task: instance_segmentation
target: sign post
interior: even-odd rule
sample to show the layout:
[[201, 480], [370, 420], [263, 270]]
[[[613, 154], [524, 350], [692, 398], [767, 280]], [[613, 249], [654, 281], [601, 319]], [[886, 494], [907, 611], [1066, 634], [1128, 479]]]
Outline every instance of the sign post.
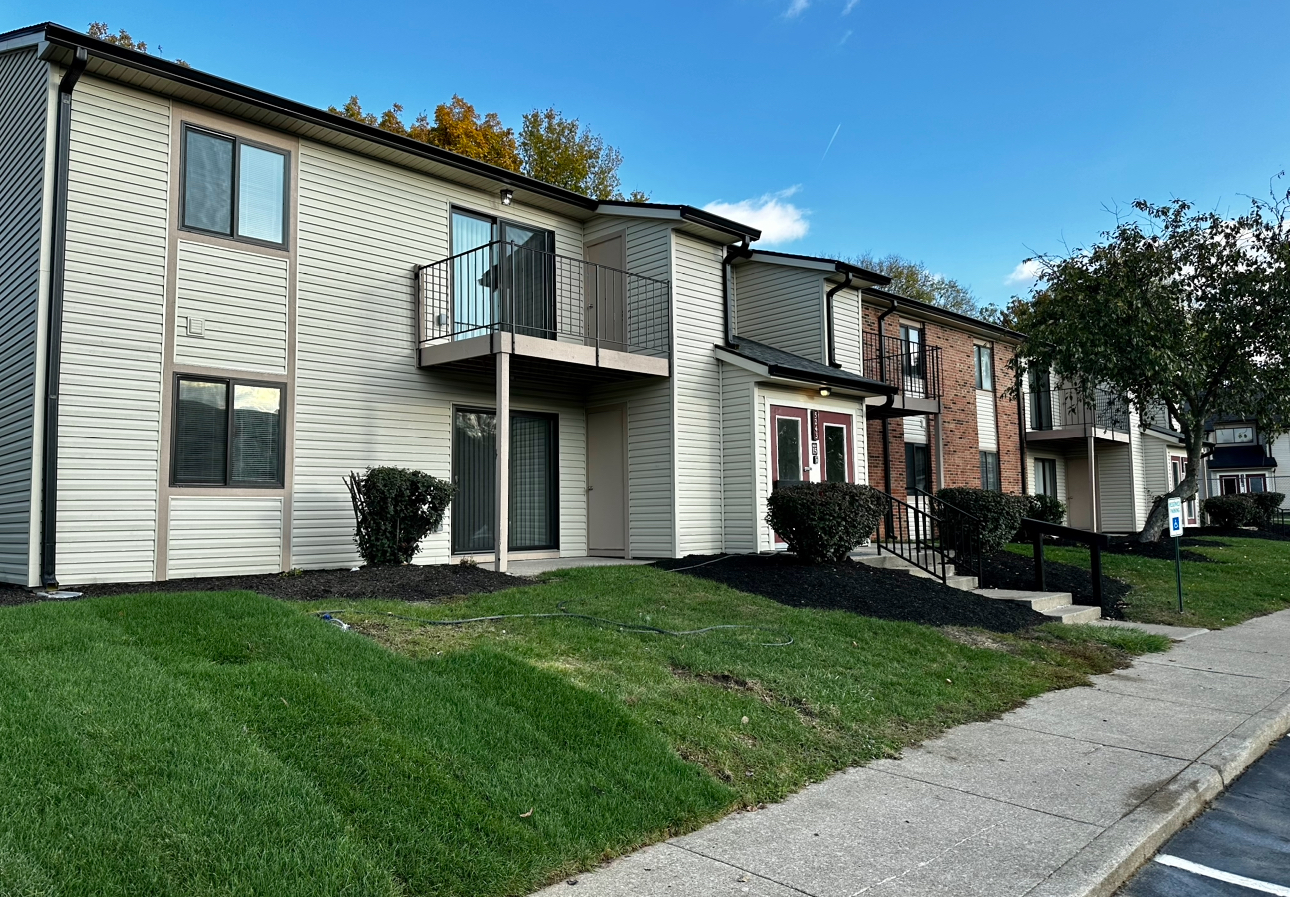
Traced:
[[1183, 596], [1181, 572], [1180, 542], [1184, 527], [1183, 511], [1181, 498], [1174, 497], [1168, 499], [1169, 529], [1169, 534], [1173, 538], [1175, 547], [1175, 558], [1178, 604], [1178, 612], [1183, 613]]

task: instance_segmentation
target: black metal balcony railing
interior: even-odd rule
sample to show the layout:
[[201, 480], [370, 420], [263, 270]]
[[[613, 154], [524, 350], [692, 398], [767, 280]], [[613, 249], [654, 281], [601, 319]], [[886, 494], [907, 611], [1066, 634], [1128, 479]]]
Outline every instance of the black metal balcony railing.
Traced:
[[667, 357], [669, 349], [669, 282], [507, 242], [497, 241], [418, 268], [418, 342], [421, 347], [503, 331], [539, 338], [572, 342], [631, 353]]
[[1081, 391], [1074, 388], [1032, 389], [1030, 393], [1030, 430], [1044, 431], [1089, 425], [1099, 429], [1123, 433], [1129, 433], [1129, 405], [1124, 397], [1101, 388], [1095, 389], [1091, 402]]
[[864, 332], [862, 336], [863, 368], [865, 377], [897, 387], [901, 395], [912, 398], [938, 399], [942, 397], [941, 384], [941, 348], [891, 336], [880, 336], [875, 332]]

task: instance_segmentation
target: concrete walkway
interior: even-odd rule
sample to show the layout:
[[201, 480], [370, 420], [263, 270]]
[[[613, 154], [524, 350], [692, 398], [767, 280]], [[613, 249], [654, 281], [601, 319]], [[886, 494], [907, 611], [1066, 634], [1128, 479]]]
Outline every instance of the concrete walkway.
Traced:
[[1132, 668], [1095, 678], [1094, 686], [1047, 693], [997, 720], [960, 727], [902, 756], [846, 771], [762, 811], [737, 813], [698, 832], [649, 847], [599, 870], [544, 890], [541, 896], [572, 895], [826, 897], [934, 897], [1058, 897], [1111, 894], [1133, 871], [1290, 727], [1290, 610], [1225, 630], [1195, 635], [1166, 653], [1141, 658]]

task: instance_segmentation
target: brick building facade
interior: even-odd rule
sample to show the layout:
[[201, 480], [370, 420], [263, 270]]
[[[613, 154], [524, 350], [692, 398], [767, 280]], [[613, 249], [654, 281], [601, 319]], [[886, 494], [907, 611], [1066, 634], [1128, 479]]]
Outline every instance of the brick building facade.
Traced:
[[[910, 482], [923, 475], [927, 491], [956, 486], [998, 488], [1010, 493], [1024, 492], [1022, 437], [1016, 399], [1008, 397], [1012, 374], [1008, 366], [1021, 335], [1000, 327], [878, 290], [865, 290], [862, 323], [868, 347], [882, 347], [889, 369], [898, 363], [895, 351], [927, 369], [917, 388], [933, 394], [912, 409], [888, 409], [876, 404], [868, 409], [869, 482], [885, 490], [890, 476], [890, 494], [905, 500]], [[990, 369], [980, 390], [977, 375], [978, 355]], [[997, 457], [997, 468], [981, 455], [985, 451]], [[996, 484], [991, 473], [982, 471], [987, 465], [999, 472]]]

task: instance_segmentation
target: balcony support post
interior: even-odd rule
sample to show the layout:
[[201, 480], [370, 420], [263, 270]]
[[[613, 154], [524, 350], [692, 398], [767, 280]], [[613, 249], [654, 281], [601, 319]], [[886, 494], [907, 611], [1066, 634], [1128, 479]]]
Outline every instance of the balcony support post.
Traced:
[[497, 503], [495, 516], [496, 524], [494, 536], [495, 544], [495, 570], [500, 573], [507, 572], [509, 524], [509, 460], [510, 438], [510, 376], [511, 354], [506, 346], [496, 354], [496, 491]]
[[1090, 495], [1090, 510], [1091, 530], [1097, 533], [1099, 524], [1098, 513], [1098, 498], [1096, 482], [1095, 440], [1092, 429], [1090, 427], [1087, 438], [1088, 464]]

